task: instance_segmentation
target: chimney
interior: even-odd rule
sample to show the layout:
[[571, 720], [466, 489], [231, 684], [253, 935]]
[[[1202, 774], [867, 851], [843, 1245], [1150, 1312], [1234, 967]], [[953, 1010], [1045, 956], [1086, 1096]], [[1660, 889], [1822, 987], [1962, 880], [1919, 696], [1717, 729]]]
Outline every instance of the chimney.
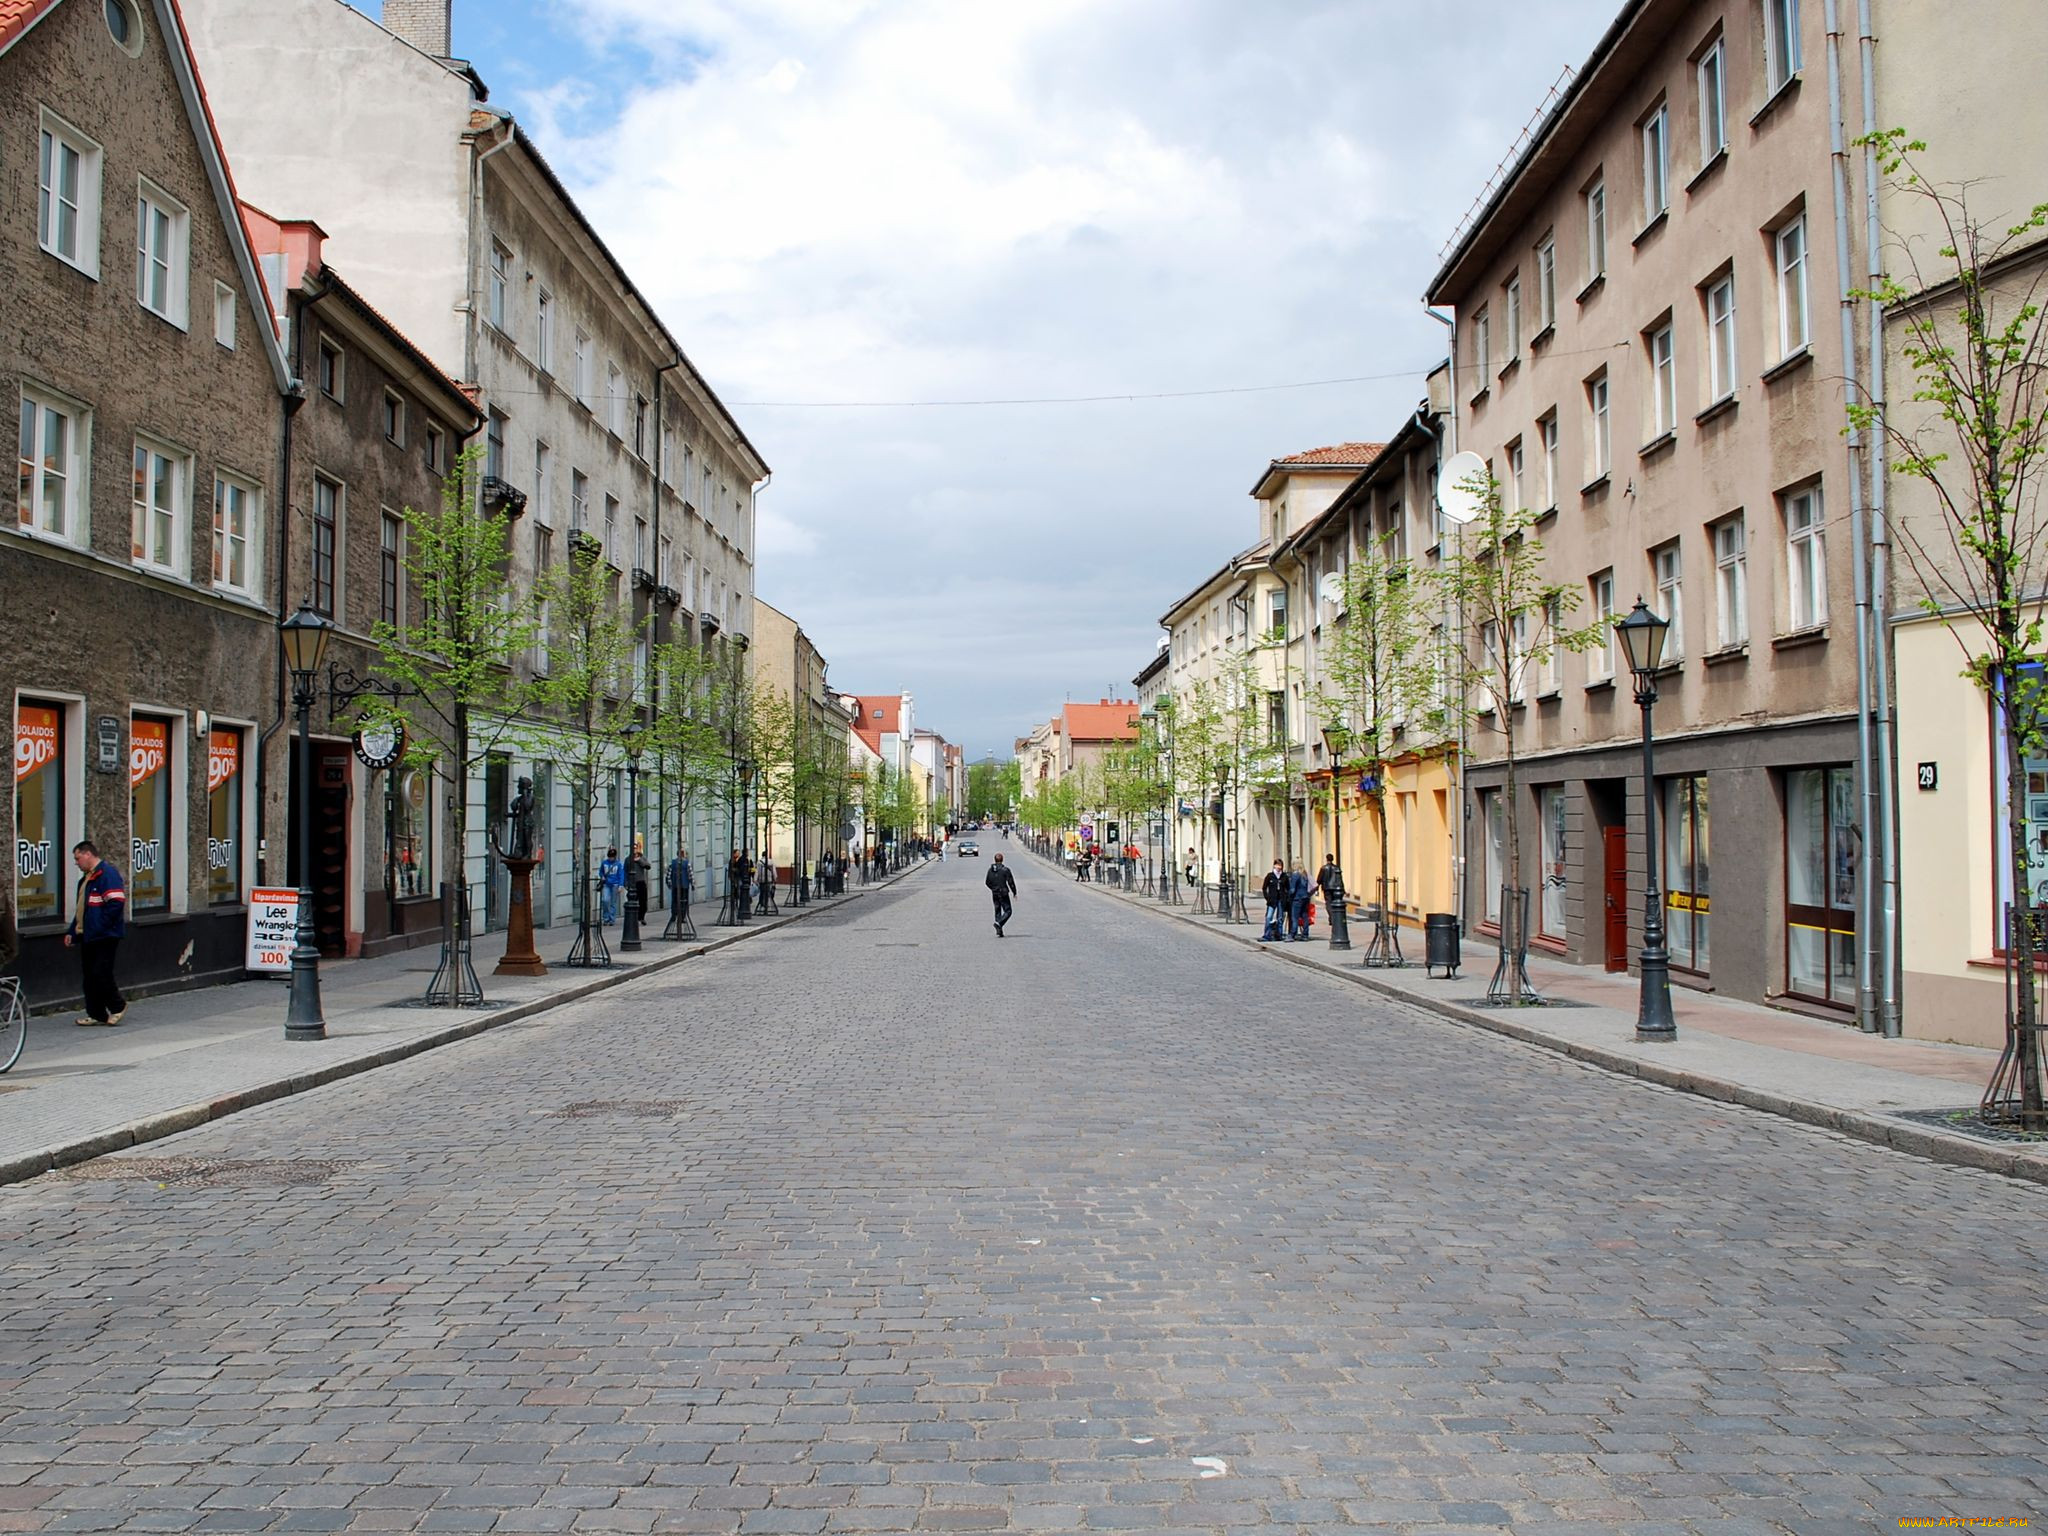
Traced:
[[450, 57], [451, 51], [453, 0], [383, 0], [383, 27], [425, 53], [438, 59]]

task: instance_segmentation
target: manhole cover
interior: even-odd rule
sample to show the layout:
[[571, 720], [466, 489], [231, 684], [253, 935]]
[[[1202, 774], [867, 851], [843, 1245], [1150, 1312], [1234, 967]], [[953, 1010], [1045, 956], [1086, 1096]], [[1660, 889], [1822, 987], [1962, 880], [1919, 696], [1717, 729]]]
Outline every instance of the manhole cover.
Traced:
[[1897, 1112], [1894, 1117], [1993, 1143], [2041, 1146], [2048, 1145], [2048, 1136], [2009, 1129], [1984, 1123], [1975, 1105], [1960, 1108]]
[[589, 1118], [604, 1115], [634, 1118], [668, 1118], [685, 1112], [688, 1106], [685, 1100], [606, 1100], [575, 1103], [550, 1113], [549, 1118], [572, 1119]]
[[209, 1187], [253, 1187], [322, 1183], [357, 1162], [353, 1159], [244, 1159], [189, 1157], [104, 1158], [59, 1170], [59, 1176], [76, 1180], [139, 1180], [171, 1185]]

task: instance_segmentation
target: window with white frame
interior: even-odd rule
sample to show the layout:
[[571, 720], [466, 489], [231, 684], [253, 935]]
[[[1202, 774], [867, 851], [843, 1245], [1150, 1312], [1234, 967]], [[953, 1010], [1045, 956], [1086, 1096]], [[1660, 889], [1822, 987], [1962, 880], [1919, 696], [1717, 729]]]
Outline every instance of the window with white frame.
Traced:
[[1473, 337], [1475, 370], [1478, 380], [1478, 390], [1483, 391], [1487, 388], [1491, 371], [1491, 324], [1489, 312], [1483, 308], [1473, 317]]
[[260, 536], [260, 493], [253, 483], [231, 475], [218, 474], [215, 481], [213, 521], [212, 578], [214, 587], [246, 596], [255, 596], [261, 576], [258, 543]]
[[545, 440], [535, 439], [534, 482], [532, 494], [532, 503], [537, 523], [552, 523], [551, 481], [552, 477], [552, 449]]
[[615, 437], [623, 434], [624, 392], [623, 375], [616, 363], [608, 363], [606, 379], [605, 418], [607, 428]]
[[20, 396], [17, 525], [22, 529], [83, 546], [87, 539], [85, 475], [89, 414], [84, 408], [62, 398], [25, 388]]
[[649, 526], [646, 519], [636, 517], [634, 527], [633, 569], [637, 572], [651, 570], [648, 563], [649, 533]]
[[132, 530], [132, 558], [135, 564], [169, 574], [182, 574], [183, 562], [187, 459], [181, 452], [162, 443], [138, 437], [133, 449]]
[[676, 446], [673, 426], [665, 421], [660, 429], [661, 477], [662, 483], [673, 489], [676, 484], [677, 467], [675, 458]]
[[1597, 683], [1614, 678], [1616, 661], [1614, 627], [1615, 605], [1613, 573], [1611, 569], [1597, 574], [1590, 579], [1590, 605], [1593, 618], [1598, 626], [1598, 640], [1587, 652], [1589, 677]]
[[594, 385], [592, 366], [591, 344], [589, 336], [579, 328], [575, 331], [573, 361], [573, 384], [576, 400], [587, 408], [592, 408], [592, 393]]
[[552, 372], [553, 365], [554, 297], [546, 287], [540, 287], [536, 294], [536, 319], [535, 364], [542, 372]]
[[664, 587], [672, 587], [673, 569], [673, 539], [664, 535], [659, 539], [657, 578], [658, 584]]
[[633, 452], [636, 457], [645, 460], [648, 435], [649, 403], [645, 397], [636, 395], [634, 399], [633, 426]]
[[379, 558], [379, 621], [394, 630], [399, 627], [402, 617], [403, 547], [403, 523], [397, 515], [387, 509], [381, 512]]
[[550, 605], [546, 596], [552, 560], [553, 535], [551, 530], [537, 525], [535, 531], [535, 590], [536, 594], [534, 663], [536, 674], [547, 674], [551, 644]]
[[1732, 272], [1712, 281], [1706, 289], [1705, 306], [1708, 333], [1709, 391], [1711, 399], [1717, 402], [1732, 396], [1737, 386], [1737, 347], [1734, 281]]
[[1559, 690], [1561, 679], [1561, 661], [1558, 637], [1562, 630], [1563, 610], [1561, 600], [1553, 596], [1544, 606], [1540, 635], [1542, 650], [1538, 666], [1538, 694], [1552, 694]]
[[1699, 58], [1696, 68], [1701, 166], [1709, 165], [1727, 146], [1725, 49], [1721, 38], [1717, 37]]
[[493, 407], [487, 414], [484, 470], [485, 476], [502, 480], [507, 477], [508, 463], [506, 457], [509, 416]]
[[1586, 190], [1584, 197], [1587, 232], [1588, 283], [1604, 274], [1607, 262], [1607, 229], [1604, 181], [1596, 179]]
[[1610, 391], [1608, 375], [1604, 369], [1587, 381], [1589, 460], [1592, 470], [1591, 483], [1605, 478], [1611, 471]]
[[1556, 412], [1552, 411], [1539, 421], [1542, 461], [1543, 510], [1553, 510], [1558, 507], [1561, 484], [1559, 426]]
[[1677, 418], [1675, 358], [1673, 327], [1666, 321], [1646, 334], [1646, 352], [1650, 374], [1652, 442], [1675, 429]]
[[570, 479], [571, 498], [570, 503], [570, 525], [572, 533], [586, 531], [587, 519], [588, 481], [585, 475], [572, 467]]
[[1827, 600], [1822, 491], [1818, 484], [1785, 494], [1781, 501], [1786, 532], [1790, 626], [1795, 631], [1821, 626], [1827, 619]]
[[1800, 31], [1800, 0], [1764, 0], [1765, 24], [1765, 46], [1768, 88], [1774, 93], [1789, 83], [1802, 67]]
[[1809, 341], [1807, 274], [1807, 221], [1803, 212], [1774, 232], [1780, 330], [1780, 358], [1789, 357], [1805, 348]]
[[1554, 237], [1546, 236], [1538, 246], [1536, 252], [1536, 271], [1539, 332], [1549, 332], [1556, 322], [1556, 250]]
[[1522, 293], [1519, 275], [1510, 278], [1504, 288], [1505, 357], [1511, 363], [1520, 357], [1522, 325]]
[[186, 208], [159, 188], [144, 180], [138, 186], [136, 247], [137, 251], [136, 294], [138, 302], [146, 309], [182, 329], [188, 322], [189, 253], [190, 221]]
[[214, 285], [214, 330], [217, 343], [226, 349], [233, 350], [237, 342], [237, 307], [235, 290], [227, 284], [216, 281]]
[[1746, 596], [1746, 530], [1742, 516], [1738, 514], [1714, 524], [1711, 530], [1715, 562], [1716, 635], [1718, 646], [1725, 649], [1746, 645], [1748, 638]]
[[602, 548], [605, 559], [615, 567], [619, 564], [621, 555], [618, 526], [620, 504], [616, 496], [606, 493], [603, 502]]
[[1682, 551], [1679, 542], [1674, 540], [1653, 552], [1652, 561], [1656, 595], [1656, 612], [1669, 623], [1663, 653], [1667, 660], [1677, 660], [1683, 653], [1684, 630], [1682, 580]]
[[1513, 615], [1508, 628], [1509, 653], [1506, 659], [1506, 675], [1511, 701], [1518, 705], [1524, 701], [1530, 660], [1533, 648], [1531, 643], [1532, 617], [1530, 611], [1524, 610]]
[[1661, 105], [1642, 123], [1641, 134], [1643, 164], [1644, 222], [1645, 227], [1668, 210], [1669, 172], [1669, 118], [1667, 106]]
[[492, 240], [487, 295], [487, 315], [490, 323], [502, 331], [508, 330], [508, 316], [510, 305], [510, 288], [509, 277], [512, 261], [512, 253], [503, 243]]
[[1507, 461], [1509, 473], [1511, 510], [1517, 512], [1525, 510], [1527, 506], [1524, 444], [1519, 437], [1507, 446]]
[[42, 249], [96, 278], [99, 274], [99, 232], [102, 153], [98, 145], [47, 111], [41, 115], [38, 138], [38, 239]]
[[1479, 633], [1481, 666], [1484, 682], [1479, 704], [1480, 712], [1491, 713], [1498, 706], [1506, 690], [1502, 674], [1505, 665], [1500, 651], [1499, 628], [1495, 621], [1489, 620], [1481, 623]]

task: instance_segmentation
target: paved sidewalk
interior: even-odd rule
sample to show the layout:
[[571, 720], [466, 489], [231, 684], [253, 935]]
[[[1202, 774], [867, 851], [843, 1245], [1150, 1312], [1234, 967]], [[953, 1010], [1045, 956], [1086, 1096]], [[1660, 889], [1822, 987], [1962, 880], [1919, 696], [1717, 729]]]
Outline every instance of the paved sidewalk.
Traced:
[[325, 962], [320, 969], [327, 1039], [297, 1043], [285, 1041], [286, 982], [265, 978], [136, 1000], [123, 1025], [113, 1029], [77, 1028], [71, 1012], [32, 1018], [22, 1060], [0, 1079], [0, 1185], [187, 1129], [213, 1119], [515, 1022], [766, 931], [854, 902], [924, 867], [916, 862], [887, 879], [733, 928], [716, 927], [717, 904], [696, 907], [697, 940], [660, 940], [667, 914], [656, 912], [641, 952], [621, 954], [617, 924], [604, 932], [615, 963], [607, 969], [561, 968], [576, 933], [572, 925], [540, 930], [536, 946], [552, 969], [541, 979], [492, 975], [506, 941], [502, 933], [477, 936], [474, 962], [488, 1002], [482, 1009], [423, 1008], [416, 1004], [438, 964], [438, 945], [367, 960]]
[[1455, 979], [1428, 978], [1421, 963], [1422, 933], [1404, 928], [1401, 941], [1410, 963], [1402, 969], [1366, 969], [1361, 962], [1369, 928], [1354, 920], [1351, 951], [1331, 951], [1325, 922], [1309, 942], [1259, 944], [1260, 923], [1232, 924], [1136, 893], [1097, 884], [1086, 888], [1203, 928], [1274, 959], [1309, 967], [1457, 1020], [1656, 1083], [1819, 1125], [1923, 1156], [2048, 1184], [2048, 1143], [1989, 1140], [1900, 1117], [1907, 1113], [1974, 1108], [1991, 1073], [1997, 1053], [1982, 1048], [1875, 1037], [1836, 1023], [1673, 986], [1677, 1041], [1647, 1045], [1634, 1039], [1639, 983], [1633, 975], [1601, 973], [1532, 953], [1528, 963], [1531, 982], [1552, 1007], [1502, 1009], [1483, 1002], [1498, 951], [1466, 937], [1463, 965]]

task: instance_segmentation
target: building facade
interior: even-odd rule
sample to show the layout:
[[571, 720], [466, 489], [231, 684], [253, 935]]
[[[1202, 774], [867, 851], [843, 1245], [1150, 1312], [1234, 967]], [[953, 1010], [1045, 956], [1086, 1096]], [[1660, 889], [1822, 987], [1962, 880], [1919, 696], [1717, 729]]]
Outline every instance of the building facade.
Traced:
[[848, 758], [849, 720], [829, 685], [826, 662], [806, 632], [793, 618], [758, 598], [754, 606], [756, 619], [752, 660], [755, 686], [769, 688], [794, 705], [796, 760], [838, 765], [838, 792], [829, 806], [798, 807], [795, 814], [767, 818], [759, 829], [757, 842], [784, 875], [797, 866], [809, 871], [825, 853], [841, 851], [848, 799], [843, 768]]

